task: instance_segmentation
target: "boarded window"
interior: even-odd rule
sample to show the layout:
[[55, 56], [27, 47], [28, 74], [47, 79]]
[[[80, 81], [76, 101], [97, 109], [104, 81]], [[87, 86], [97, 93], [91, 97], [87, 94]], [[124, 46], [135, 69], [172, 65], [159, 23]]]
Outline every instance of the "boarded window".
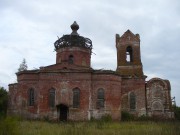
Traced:
[[34, 98], [35, 100], [34, 95], [34, 89], [30, 88], [32, 89], [29, 89], [28, 93], [29, 99], [29, 106], [34, 106]]
[[130, 46], [129, 45], [126, 49], [126, 61], [129, 62], [133, 62], [133, 58], [132, 53], [133, 55], [132, 51], [132, 47]]
[[55, 107], [55, 89], [51, 88], [53, 89], [50, 89], [49, 94], [49, 106], [51, 107]]
[[102, 89], [98, 89], [97, 96], [97, 108], [104, 108], [104, 90]]
[[76, 89], [73, 89], [73, 108], [79, 108], [80, 104], [80, 90], [78, 88], [74, 88]]
[[130, 110], [135, 110], [136, 108], [136, 97], [133, 91], [132, 93], [131, 91], [130, 96]]
[[69, 64], [73, 64], [74, 63], [74, 59], [73, 55], [70, 55], [68, 61]]

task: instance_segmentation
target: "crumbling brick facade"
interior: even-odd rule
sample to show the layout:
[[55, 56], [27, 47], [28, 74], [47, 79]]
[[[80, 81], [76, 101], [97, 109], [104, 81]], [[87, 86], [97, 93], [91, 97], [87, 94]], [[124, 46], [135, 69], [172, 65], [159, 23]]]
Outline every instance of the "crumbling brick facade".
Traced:
[[147, 114], [150, 116], [158, 116], [162, 118], [173, 118], [174, 116], [173, 112], [171, 112], [171, 108], [172, 106], [171, 102], [170, 83], [168, 80], [164, 80], [159, 78], [154, 78], [150, 80], [146, 83], [146, 94], [147, 102], [146, 100], [147, 108]]
[[[40, 69], [34, 70], [26, 70], [17, 73], [17, 77], [18, 83], [9, 85], [9, 102], [8, 115], [19, 115], [26, 118], [39, 119], [47, 118], [53, 120], [61, 120], [59, 121], [70, 120], [76, 121], [89, 120], [92, 118], [98, 119], [105, 115], [110, 115], [113, 120], [121, 120], [121, 111], [126, 111], [136, 116], [147, 115], [154, 115], [153, 102], [156, 99], [151, 96], [153, 91], [160, 87], [151, 87], [153, 81], [151, 80], [148, 82], [145, 81], [146, 77], [143, 73], [140, 52], [140, 38], [138, 34], [135, 35], [129, 30], [120, 37], [119, 35], [116, 36], [117, 58], [117, 71], [103, 70], [95, 70], [91, 68], [91, 57], [92, 43], [90, 39], [81, 36], [76, 32], [79, 28], [78, 24], [75, 22], [71, 26], [73, 32], [69, 35], [65, 35], [54, 43], [56, 52], [56, 64], [44, 67], [40, 67]], [[166, 112], [170, 112], [170, 108], [171, 104], [170, 99], [170, 83], [167, 81], [161, 80], [162, 84], [162, 88], [165, 92], [162, 93], [167, 96], [160, 97], [161, 110], [166, 110]], [[160, 114], [164, 116], [163, 111]], [[164, 84], [168, 82], [168, 85]]]

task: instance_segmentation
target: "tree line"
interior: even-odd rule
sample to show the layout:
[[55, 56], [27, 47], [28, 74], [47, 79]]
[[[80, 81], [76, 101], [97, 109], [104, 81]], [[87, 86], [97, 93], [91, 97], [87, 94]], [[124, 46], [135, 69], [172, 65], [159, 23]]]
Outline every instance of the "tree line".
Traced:
[[6, 116], [7, 112], [8, 100], [8, 93], [4, 87], [0, 87], [0, 117], [2, 117]]

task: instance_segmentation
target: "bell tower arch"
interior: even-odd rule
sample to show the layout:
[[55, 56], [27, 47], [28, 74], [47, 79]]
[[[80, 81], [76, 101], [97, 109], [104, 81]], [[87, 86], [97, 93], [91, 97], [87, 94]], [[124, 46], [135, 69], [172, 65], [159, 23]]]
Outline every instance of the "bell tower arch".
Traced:
[[140, 38], [139, 34], [134, 35], [130, 30], [128, 30], [121, 36], [120, 37], [117, 33], [116, 35], [116, 39], [117, 57], [117, 71], [120, 75], [127, 76], [131, 76], [142, 77], [144, 75], [143, 72], [141, 60], [140, 49]]

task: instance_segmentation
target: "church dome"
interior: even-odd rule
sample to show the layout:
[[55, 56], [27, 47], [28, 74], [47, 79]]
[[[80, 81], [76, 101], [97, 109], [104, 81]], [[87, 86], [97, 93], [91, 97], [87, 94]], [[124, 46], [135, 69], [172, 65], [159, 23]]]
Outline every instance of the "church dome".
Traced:
[[54, 43], [55, 49], [56, 50], [60, 49], [58, 48], [71, 47], [77, 47], [86, 48], [91, 50], [92, 48], [92, 41], [88, 38], [84, 38], [86, 37], [80, 36], [77, 32], [78, 28], [79, 30], [79, 26], [76, 22], [75, 20], [74, 22], [71, 26], [72, 32], [70, 35], [64, 35], [60, 38]]

